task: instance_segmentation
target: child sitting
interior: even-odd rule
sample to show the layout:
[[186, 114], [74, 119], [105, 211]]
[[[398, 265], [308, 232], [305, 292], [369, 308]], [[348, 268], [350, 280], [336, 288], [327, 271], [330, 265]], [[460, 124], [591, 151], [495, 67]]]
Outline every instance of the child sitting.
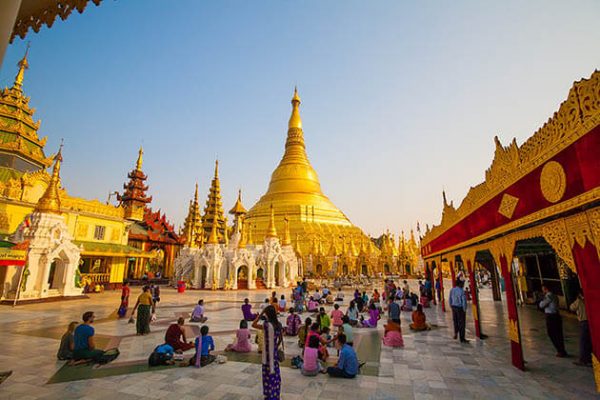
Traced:
[[285, 299], [285, 295], [281, 295], [281, 297], [278, 303], [278, 312], [285, 312], [286, 308], [286, 303], [287, 303]]
[[248, 324], [246, 320], [240, 320], [239, 328], [236, 333], [236, 340], [233, 344], [229, 344], [225, 349], [225, 351], [230, 351], [243, 353], [247, 353], [251, 351], [251, 345], [249, 340], [251, 336], [250, 332], [248, 328]]
[[318, 311], [319, 303], [311, 296], [309, 299], [307, 306], [308, 313], [309, 312], [316, 312]]
[[342, 319], [344, 315], [344, 313], [339, 309], [339, 305], [335, 303], [334, 308], [334, 309], [331, 313], [331, 317], [333, 324], [334, 327], [338, 327], [342, 325], [343, 323]]
[[319, 353], [318, 349], [320, 344], [317, 336], [312, 336], [304, 350], [304, 355], [303, 360], [298, 366], [301, 370], [302, 375], [307, 376], [315, 376], [323, 370], [322, 364], [319, 360]]
[[301, 323], [301, 319], [295, 312], [294, 308], [292, 306], [289, 310], [289, 314], [287, 318], [286, 323], [285, 334], [289, 336], [295, 336], [298, 334]]
[[212, 336], [208, 336], [209, 328], [207, 325], [203, 325], [200, 330], [201, 336], [198, 336], [195, 341], [195, 346], [196, 352], [190, 360], [190, 365], [197, 367], [195, 368], [203, 367], [215, 361], [216, 357], [209, 352], [215, 349], [214, 342]]

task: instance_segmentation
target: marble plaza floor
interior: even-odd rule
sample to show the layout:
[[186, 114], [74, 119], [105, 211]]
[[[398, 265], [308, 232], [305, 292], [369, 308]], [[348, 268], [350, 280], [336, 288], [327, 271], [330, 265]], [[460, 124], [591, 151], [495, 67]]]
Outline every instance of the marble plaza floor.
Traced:
[[[194, 399], [260, 399], [262, 391], [259, 357], [254, 354], [242, 357], [231, 357], [227, 363], [203, 368], [175, 367], [147, 370], [146, 361], [153, 348], [162, 341], [166, 327], [180, 315], [188, 315], [199, 297], [205, 299], [211, 333], [219, 351], [232, 341], [241, 316], [240, 305], [245, 296], [255, 304], [264, 301], [268, 291], [211, 292], [207, 291], [187, 291], [184, 295], [164, 287], [151, 334], [142, 338], [135, 335], [135, 325], [115, 318], [121, 292], [94, 293], [87, 299], [13, 307], [0, 305], [0, 371], [13, 369], [13, 373], [0, 387], [0, 399], [150, 399], [169, 398], [181, 400]], [[504, 303], [492, 302], [490, 289], [482, 289], [481, 314], [484, 333], [489, 336], [485, 341], [474, 340], [472, 318], [467, 316], [469, 344], [461, 344], [452, 339], [451, 312], [442, 313], [440, 306], [425, 310], [429, 321], [436, 328], [424, 333], [414, 333], [407, 329], [410, 313], [402, 313], [405, 349], [393, 349], [379, 346], [383, 328], [354, 330], [359, 358], [367, 363], [363, 374], [352, 380], [331, 379], [326, 376], [303, 377], [298, 370], [282, 367], [282, 398], [287, 399], [526, 399], [583, 399], [596, 397], [592, 369], [573, 366], [575, 358], [558, 359], [545, 333], [543, 314], [527, 307], [521, 309], [522, 338], [528, 371], [523, 372], [511, 367]], [[59, 340], [69, 322], [79, 320], [83, 311], [93, 310], [97, 317], [95, 325], [98, 342], [103, 348], [118, 347], [122, 355], [112, 363], [96, 369], [88, 367], [67, 367], [55, 358]], [[573, 318], [564, 318], [567, 350], [574, 356], [577, 352], [577, 323]], [[300, 352], [295, 338], [285, 338], [287, 360]], [[189, 336], [198, 331], [199, 324], [188, 324]], [[140, 289], [132, 288], [133, 302]]]

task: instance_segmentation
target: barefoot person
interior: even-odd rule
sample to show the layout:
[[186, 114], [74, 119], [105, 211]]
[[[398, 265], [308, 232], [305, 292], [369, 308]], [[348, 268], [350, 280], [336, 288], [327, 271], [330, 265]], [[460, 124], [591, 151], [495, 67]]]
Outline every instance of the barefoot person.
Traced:
[[253, 328], [264, 331], [264, 350], [262, 354], [262, 372], [263, 394], [265, 400], [280, 400], [281, 380], [278, 355], [278, 350], [283, 341], [282, 331], [282, 327], [277, 318], [277, 312], [274, 306], [270, 305], [264, 309], [260, 316], [253, 322]]
[[200, 299], [197, 304], [194, 308], [191, 315], [190, 322], [197, 322], [204, 323], [206, 322], [208, 318], [204, 316], [204, 306], [203, 299]]
[[70, 360], [73, 358], [74, 342], [74, 331], [78, 324], [78, 321], [74, 321], [69, 324], [66, 332], [62, 336], [57, 356], [58, 360]]
[[240, 320], [239, 328], [236, 333], [236, 340], [233, 344], [229, 344], [225, 349], [225, 351], [230, 351], [242, 353], [247, 353], [251, 351], [251, 347], [250, 340], [251, 335], [248, 326], [248, 322], [245, 320]]
[[167, 330], [165, 334], [165, 343], [169, 345], [173, 348], [175, 352], [182, 352], [194, 348], [194, 344], [190, 341], [190, 342], [187, 341], [184, 329], [183, 328], [185, 321], [184, 317], [180, 317], [176, 323], [170, 325]]
[[155, 311], [155, 304], [153, 300], [148, 286], [143, 286], [143, 292], [139, 296], [133, 309], [132, 314], [133, 315], [137, 312], [136, 327], [136, 331], [137, 335], [145, 335], [150, 333], [150, 324], [151, 316]]
[[73, 358], [75, 361], [80, 360], [91, 360], [95, 362], [98, 362], [104, 354], [104, 350], [96, 349], [94, 337], [95, 333], [92, 323], [94, 322], [95, 316], [92, 311], [86, 311], [82, 317], [83, 323], [75, 328], [74, 333], [74, 343]]

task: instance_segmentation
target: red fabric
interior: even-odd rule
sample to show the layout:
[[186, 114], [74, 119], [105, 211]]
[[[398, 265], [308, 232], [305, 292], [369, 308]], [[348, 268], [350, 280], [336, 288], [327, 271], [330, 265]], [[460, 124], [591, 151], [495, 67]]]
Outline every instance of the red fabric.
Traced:
[[442, 310], [444, 312], [446, 311], [445, 302], [444, 287], [442, 270], [442, 266], [440, 264], [439, 271], [439, 277], [438, 277], [440, 285], [440, 296], [441, 300]]
[[470, 289], [472, 297], [472, 305], [476, 311], [473, 314], [475, 329], [476, 336], [481, 339], [481, 327], [479, 318], [478, 295], [477, 288], [475, 282], [475, 277], [473, 271], [471, 260], [467, 260], [467, 268], [469, 275], [469, 281]]
[[[554, 204], [546, 200], [542, 194], [539, 182], [541, 173], [544, 163], [483, 205], [429, 244], [424, 251], [425, 255], [438, 252], [477, 236], [515, 220], [550, 206]], [[600, 144], [600, 125], [556, 155], [551, 160], [559, 162], [565, 171], [567, 183], [565, 193], [561, 201], [565, 201], [600, 186], [600, 159], [597, 155]], [[504, 193], [520, 198], [511, 219], [502, 215], [498, 211]]]
[[600, 360], [600, 287], [597, 282], [600, 282], [600, 262], [596, 248], [588, 241], [583, 248], [576, 243], [573, 248], [573, 254], [583, 291], [584, 295], [586, 310], [594, 355]]
[[184, 333], [181, 327], [177, 324], [171, 324], [167, 330], [165, 336], [165, 343], [170, 345], [176, 350], [180, 350], [185, 351], [193, 348], [194, 344], [184, 342], [180, 339], [183, 337]]
[[513, 284], [506, 257], [502, 255], [500, 258], [500, 262], [501, 272], [505, 282], [507, 308], [509, 317], [509, 322], [514, 321], [517, 327], [519, 338], [519, 342], [511, 341], [511, 351], [512, 365], [524, 371], [524, 361], [521, 343], [520, 326]]

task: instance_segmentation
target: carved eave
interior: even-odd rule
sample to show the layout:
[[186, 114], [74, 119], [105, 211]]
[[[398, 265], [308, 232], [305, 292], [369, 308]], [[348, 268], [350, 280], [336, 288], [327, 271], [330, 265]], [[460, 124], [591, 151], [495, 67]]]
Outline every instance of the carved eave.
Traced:
[[102, 0], [22, 0], [21, 4], [14, 26], [10, 41], [12, 43], [15, 37], [18, 36], [22, 39], [25, 38], [30, 28], [37, 34], [43, 25], [47, 25], [49, 29], [53, 25], [57, 17], [65, 21], [75, 9], [81, 14], [84, 10], [90, 1], [98, 7]]
[[423, 246], [428, 244], [511, 185], [544, 163], [579, 139], [600, 123], [600, 72], [596, 70], [589, 79], [583, 79], [574, 83], [570, 90], [567, 98], [549, 120], [519, 147], [515, 139], [507, 146], [503, 146], [496, 136], [494, 158], [492, 163], [485, 173], [485, 181], [471, 188], [458, 208], [454, 211], [444, 208], [441, 223], [425, 233], [422, 242]]

